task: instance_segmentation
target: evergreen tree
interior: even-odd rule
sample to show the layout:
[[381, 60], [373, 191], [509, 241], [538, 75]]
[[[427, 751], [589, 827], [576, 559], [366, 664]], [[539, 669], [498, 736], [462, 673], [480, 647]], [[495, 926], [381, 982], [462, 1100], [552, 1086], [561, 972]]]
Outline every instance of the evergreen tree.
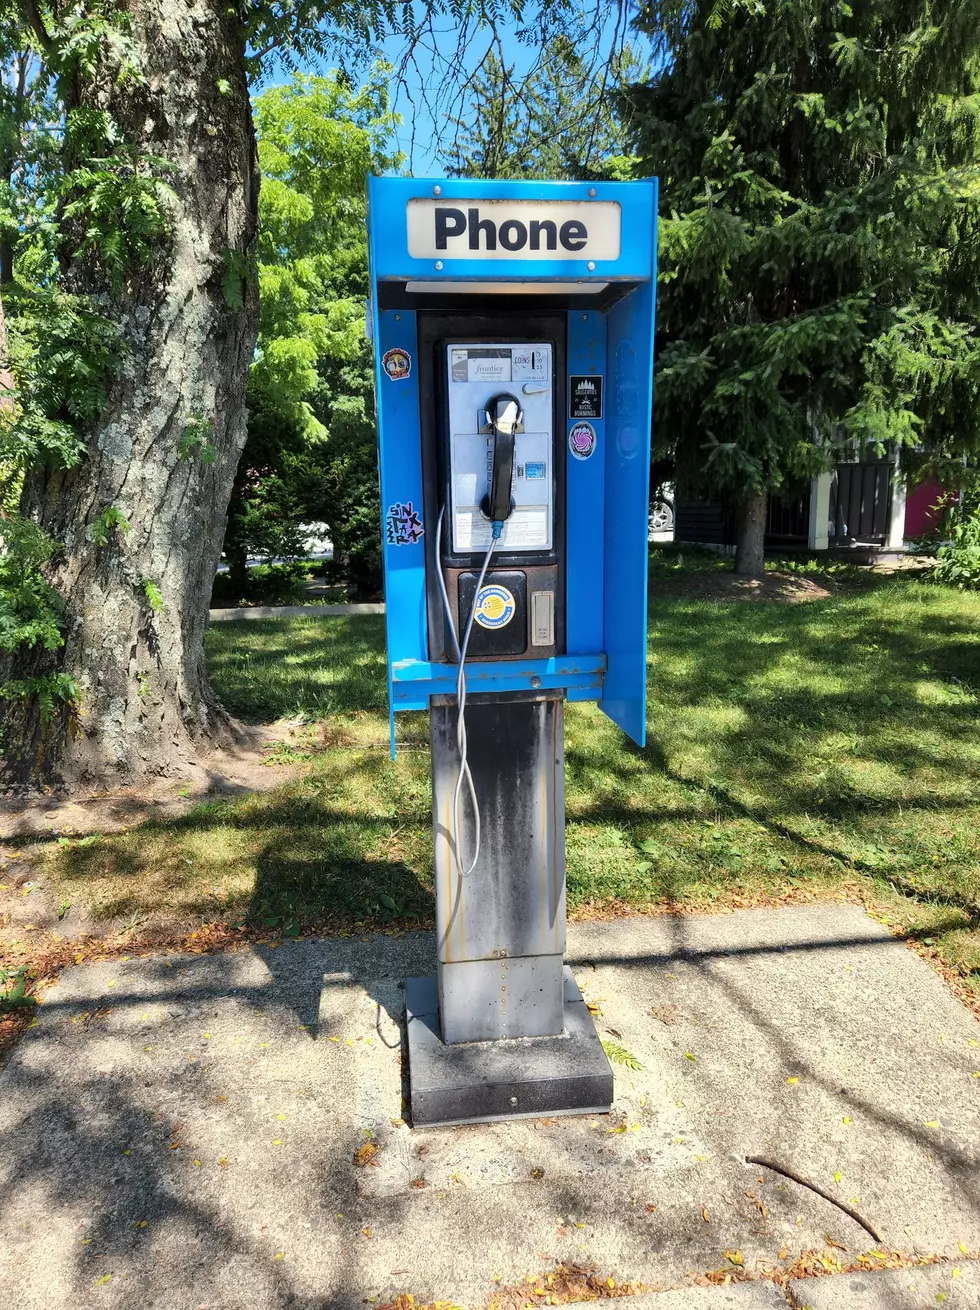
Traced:
[[528, 179], [542, 178], [590, 180], [629, 175], [630, 160], [626, 157], [626, 131], [616, 108], [620, 91], [643, 75], [643, 68], [629, 44], [618, 50], [600, 70], [583, 58], [571, 37], [562, 33], [548, 43], [537, 66], [528, 76], [520, 76], [491, 49], [471, 83], [469, 107], [465, 118], [455, 120], [456, 132], [441, 158], [452, 176]]
[[830, 466], [842, 449], [927, 446], [935, 464], [955, 465], [980, 439], [980, 345], [975, 327], [980, 299], [980, 34], [976, 0], [767, 0], [646, 0], [638, 22], [659, 41], [660, 71], [630, 94], [642, 171], [661, 178], [661, 248], [655, 429], [659, 446], [676, 451], [679, 484], [721, 498], [738, 511], [737, 572], [760, 572], [767, 496]]

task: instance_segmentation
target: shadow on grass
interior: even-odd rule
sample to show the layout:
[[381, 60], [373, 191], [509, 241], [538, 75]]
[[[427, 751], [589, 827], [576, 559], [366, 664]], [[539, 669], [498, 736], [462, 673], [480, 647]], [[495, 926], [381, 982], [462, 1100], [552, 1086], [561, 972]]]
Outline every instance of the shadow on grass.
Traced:
[[384, 618], [376, 615], [223, 623], [210, 627], [205, 640], [210, 679], [221, 700], [231, 712], [249, 722], [276, 720], [301, 713], [313, 717], [349, 710], [374, 710], [386, 713], [386, 670], [384, 650]]

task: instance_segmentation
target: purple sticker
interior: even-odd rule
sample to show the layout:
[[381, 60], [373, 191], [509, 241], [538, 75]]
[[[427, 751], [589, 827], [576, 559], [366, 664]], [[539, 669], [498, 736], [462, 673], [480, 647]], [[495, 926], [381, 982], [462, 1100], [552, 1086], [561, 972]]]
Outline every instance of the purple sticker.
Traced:
[[595, 449], [597, 439], [595, 429], [588, 422], [578, 422], [571, 428], [568, 439], [569, 449], [572, 455], [579, 460], [586, 460], [591, 457]]
[[402, 503], [398, 502], [388, 508], [385, 518], [386, 540], [387, 544], [398, 546], [417, 544], [425, 534], [421, 514], [414, 509], [412, 502]]

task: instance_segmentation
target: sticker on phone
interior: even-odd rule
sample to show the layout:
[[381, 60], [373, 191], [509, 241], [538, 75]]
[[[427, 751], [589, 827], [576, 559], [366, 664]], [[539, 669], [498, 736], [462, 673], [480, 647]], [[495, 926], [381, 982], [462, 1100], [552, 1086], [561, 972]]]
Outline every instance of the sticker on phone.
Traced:
[[402, 348], [392, 348], [385, 352], [382, 361], [382, 368], [391, 381], [405, 380], [411, 375], [412, 359], [410, 353]]
[[404, 503], [397, 502], [388, 507], [385, 518], [385, 531], [386, 543], [394, 546], [413, 545], [418, 543], [424, 535], [424, 528], [420, 511], [415, 510], [411, 501]]
[[484, 628], [493, 630], [505, 627], [513, 618], [516, 608], [514, 596], [507, 588], [496, 583], [483, 587], [477, 596], [474, 615], [475, 622]]
[[527, 462], [524, 467], [524, 475], [527, 480], [545, 480], [547, 475], [547, 464], [544, 462]]
[[596, 431], [589, 422], [578, 422], [571, 428], [568, 439], [569, 449], [574, 458], [581, 460], [588, 460], [594, 452], [597, 440]]

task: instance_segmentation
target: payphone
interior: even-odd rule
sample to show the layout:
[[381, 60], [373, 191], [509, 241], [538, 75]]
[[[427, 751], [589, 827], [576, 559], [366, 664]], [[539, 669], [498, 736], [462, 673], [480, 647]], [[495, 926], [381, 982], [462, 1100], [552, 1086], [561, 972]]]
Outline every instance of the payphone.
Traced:
[[591, 699], [641, 744], [645, 729], [647, 531], [657, 183], [516, 183], [373, 178], [369, 186], [369, 224], [385, 561], [389, 690], [394, 754], [394, 715], [403, 708], [430, 711], [437, 974], [406, 982], [412, 1120], [416, 1126], [522, 1115], [603, 1111], [612, 1103], [612, 1074], [575, 981], [565, 964], [564, 702]]

